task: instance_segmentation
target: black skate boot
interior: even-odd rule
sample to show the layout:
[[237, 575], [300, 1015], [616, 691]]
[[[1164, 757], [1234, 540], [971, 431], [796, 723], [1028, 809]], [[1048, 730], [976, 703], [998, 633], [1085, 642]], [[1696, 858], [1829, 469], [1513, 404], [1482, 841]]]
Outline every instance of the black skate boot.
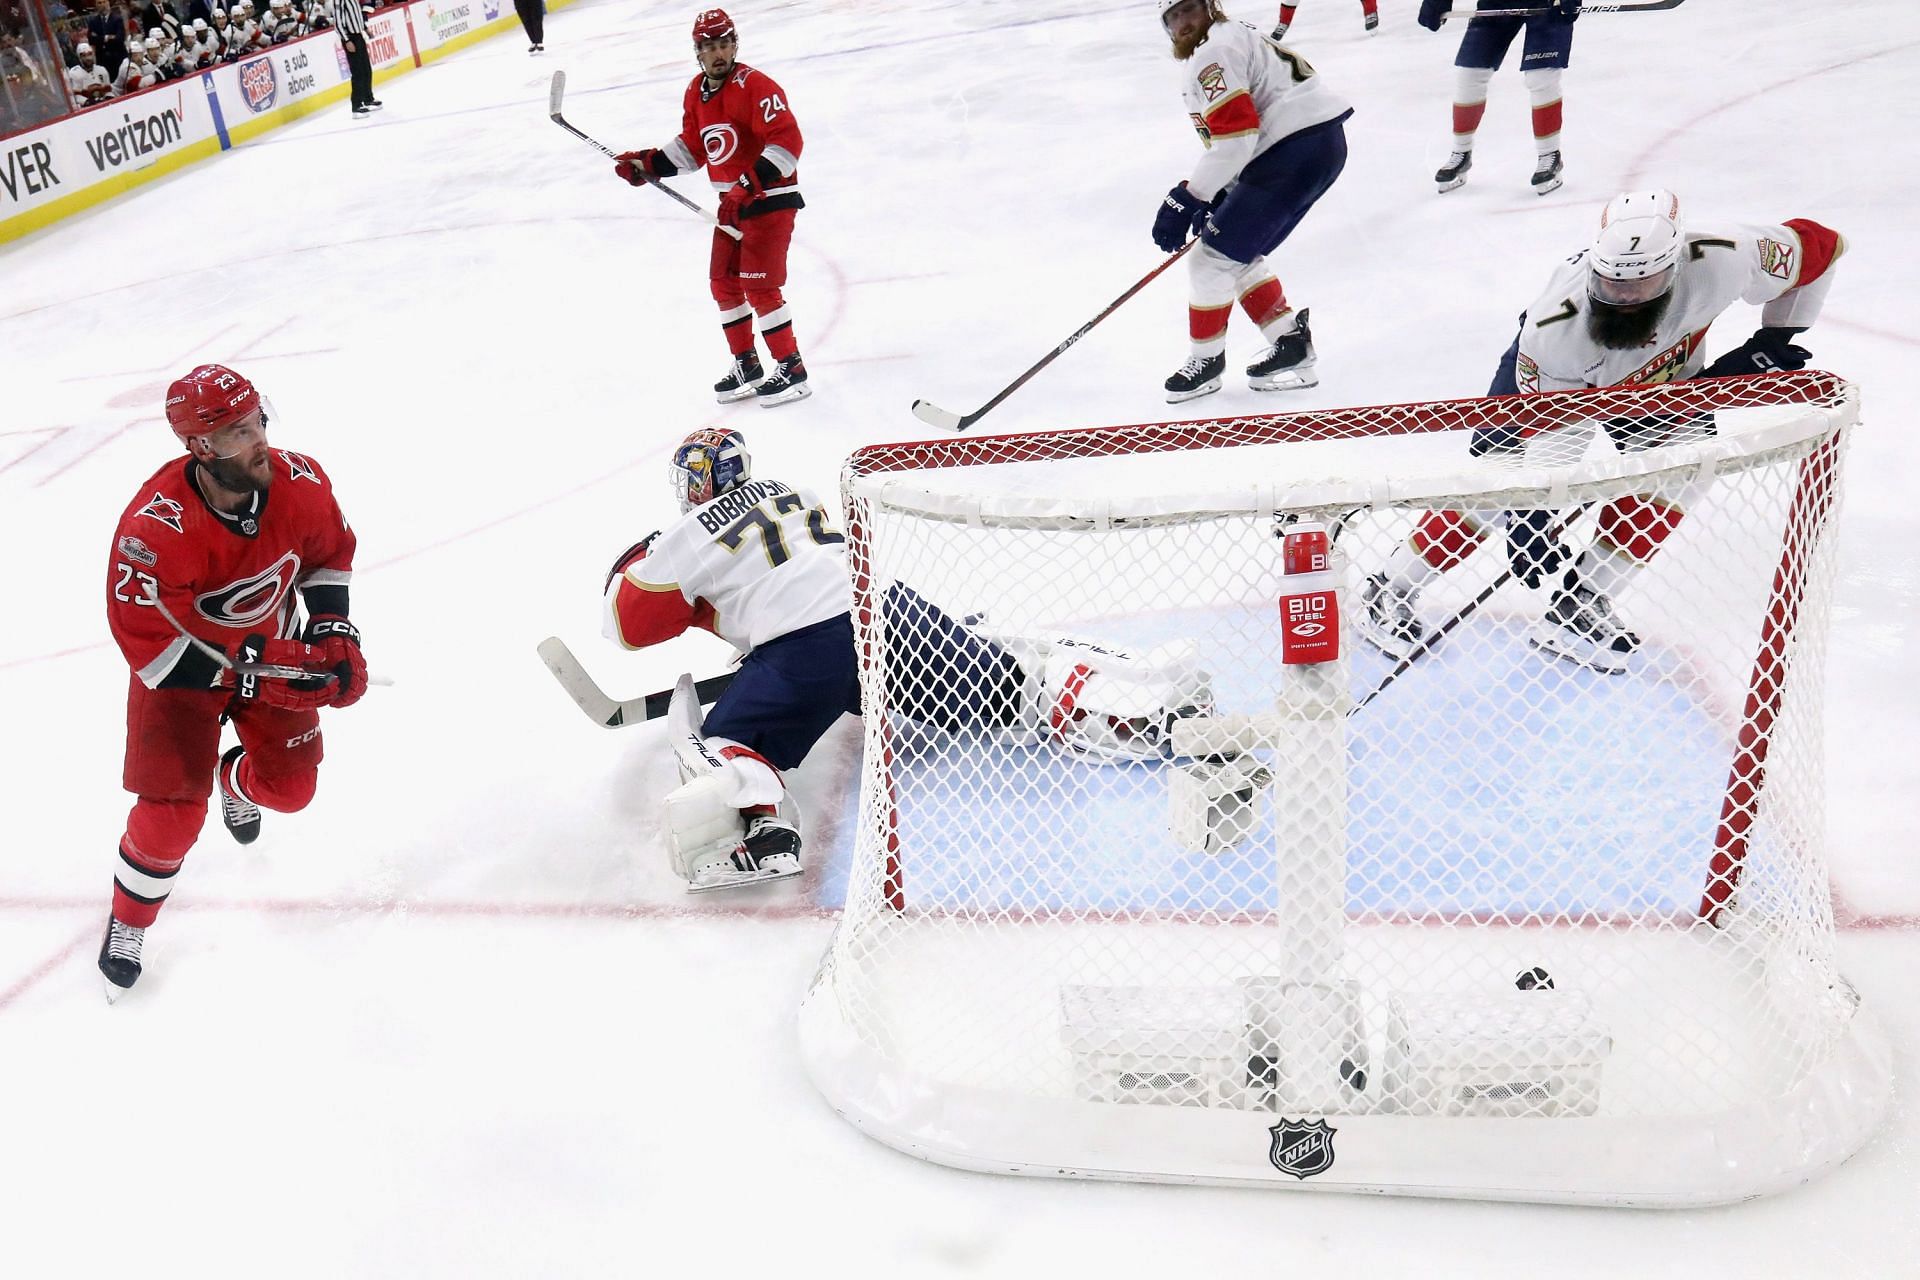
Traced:
[[773, 371], [764, 378], [755, 389], [761, 408], [768, 408], [806, 398], [812, 391], [807, 384], [808, 374], [802, 357], [797, 353], [778, 362]]
[[110, 916], [98, 959], [98, 966], [105, 980], [106, 999], [111, 1004], [136, 983], [142, 971], [142, 950], [145, 928], [126, 924]]
[[1246, 369], [1250, 388], [1261, 391], [1305, 389], [1317, 385], [1318, 379], [1315, 370], [1315, 356], [1309, 324], [1309, 310], [1303, 309], [1298, 314], [1295, 332], [1278, 337], [1263, 355]]
[[221, 759], [216, 778], [223, 822], [232, 837], [240, 844], [250, 844], [258, 838], [261, 826], [261, 812], [258, 806], [247, 800], [239, 791], [236, 779], [239, 763], [244, 755], [244, 747], [237, 745], [227, 751]]
[[1371, 34], [1379, 28], [1379, 14], [1375, 11], [1364, 13], [1363, 25], [1366, 33]]
[[1563, 186], [1563, 166], [1561, 154], [1557, 149], [1538, 156], [1536, 168], [1530, 179], [1532, 187], [1537, 195], [1545, 195]]
[[1627, 657], [1639, 648], [1639, 637], [1627, 629], [1615, 618], [1610, 598], [1568, 575], [1569, 585], [1556, 593], [1546, 614], [1529, 637], [1529, 642], [1539, 649], [1609, 675], [1624, 671]]
[[1181, 403], [1219, 390], [1225, 366], [1224, 354], [1207, 357], [1192, 356], [1164, 384], [1167, 403]]
[[714, 385], [716, 401], [723, 404], [736, 402], [754, 397], [757, 385], [763, 380], [764, 372], [756, 350], [751, 350], [736, 358], [726, 375]]
[[1472, 167], [1472, 151], [1452, 151], [1446, 162], [1435, 174], [1435, 180], [1439, 194], [1457, 189], [1467, 181], [1466, 176]]
[[746, 863], [740, 870], [755, 870], [770, 874], [769, 878], [798, 874], [802, 868], [800, 858], [802, 839], [798, 829], [790, 822], [772, 813], [750, 815], [740, 853], [736, 854], [736, 863]]

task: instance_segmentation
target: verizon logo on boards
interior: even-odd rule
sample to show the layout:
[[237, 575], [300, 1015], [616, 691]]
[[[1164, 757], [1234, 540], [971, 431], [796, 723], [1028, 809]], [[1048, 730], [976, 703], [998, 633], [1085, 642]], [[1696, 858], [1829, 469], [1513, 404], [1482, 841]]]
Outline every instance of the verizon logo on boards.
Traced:
[[184, 135], [184, 105], [180, 94], [176, 94], [175, 104], [144, 117], [136, 117], [123, 110], [120, 125], [86, 139], [85, 148], [97, 170], [103, 173], [152, 155], [181, 140]]
[[0, 189], [4, 189], [8, 200], [17, 203], [25, 196], [37, 195], [62, 182], [54, 168], [51, 150], [44, 142], [34, 141], [8, 150], [0, 164]]

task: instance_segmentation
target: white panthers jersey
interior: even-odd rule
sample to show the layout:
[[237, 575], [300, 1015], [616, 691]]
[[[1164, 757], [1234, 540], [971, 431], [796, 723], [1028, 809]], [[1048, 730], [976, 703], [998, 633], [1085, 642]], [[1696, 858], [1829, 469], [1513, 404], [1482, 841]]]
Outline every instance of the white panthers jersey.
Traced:
[[[826, 509], [813, 492], [770, 480], [749, 480], [727, 493], [695, 508], [656, 538], [645, 557], [627, 568], [625, 583], [650, 593], [677, 592], [686, 605], [670, 602], [676, 612], [690, 606], [698, 620], [744, 653], [775, 638], [849, 612], [853, 604], [843, 536], [831, 526]], [[617, 592], [608, 592], [604, 622], [608, 637], [622, 641], [615, 603]]]
[[1288, 136], [1345, 114], [1351, 103], [1330, 89], [1305, 59], [1270, 39], [1248, 23], [1231, 20], [1217, 23], [1182, 66], [1184, 98], [1194, 127], [1208, 150], [1186, 184], [1201, 199], [1210, 200], [1254, 158]]
[[[1704, 342], [1708, 328], [1735, 300], [1764, 304], [1824, 275], [1826, 262], [1818, 262], [1804, 281], [1802, 269], [1808, 257], [1797, 230], [1780, 224], [1705, 230], [1689, 227], [1671, 300], [1649, 343], [1627, 351], [1604, 348], [1588, 333], [1587, 253], [1583, 250], [1562, 262], [1544, 292], [1528, 309], [1522, 325], [1515, 375], [1520, 391], [1529, 392], [1665, 382], [1694, 376], [1705, 364]], [[1766, 323], [1810, 324], [1817, 305], [1790, 316], [1768, 308]]]

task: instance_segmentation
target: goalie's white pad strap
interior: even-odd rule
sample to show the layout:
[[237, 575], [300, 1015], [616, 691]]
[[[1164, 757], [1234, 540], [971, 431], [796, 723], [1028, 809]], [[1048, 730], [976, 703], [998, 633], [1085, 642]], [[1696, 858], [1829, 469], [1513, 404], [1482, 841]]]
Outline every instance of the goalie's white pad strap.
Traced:
[[786, 796], [786, 789], [780, 773], [765, 757], [740, 743], [722, 737], [712, 737], [705, 740], [706, 749], [718, 759], [727, 783], [727, 795], [736, 808], [742, 809], [763, 806], [779, 806]]
[[1243, 758], [1216, 762], [1199, 760], [1179, 764], [1169, 771], [1170, 824], [1174, 838], [1181, 846], [1198, 852], [1217, 853], [1236, 847], [1252, 829], [1258, 817], [1258, 796], [1272, 782], [1272, 771], [1255, 761]]
[[710, 773], [681, 785], [666, 797], [670, 865], [679, 875], [690, 880], [714, 863], [727, 864], [745, 834], [745, 824], [738, 807], [725, 798], [728, 787], [724, 773]]

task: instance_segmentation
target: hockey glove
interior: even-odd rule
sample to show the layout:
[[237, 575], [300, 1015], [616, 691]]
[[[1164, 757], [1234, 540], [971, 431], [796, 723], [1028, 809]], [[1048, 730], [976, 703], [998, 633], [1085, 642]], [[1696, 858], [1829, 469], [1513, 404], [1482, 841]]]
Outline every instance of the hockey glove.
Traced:
[[1175, 252], [1186, 242], [1197, 212], [1204, 216], [1208, 203], [1200, 199], [1183, 182], [1170, 190], [1157, 211], [1152, 232], [1154, 243], [1164, 252]]
[[1565, 22], [1572, 22], [1579, 16], [1581, 5], [1581, 0], [1555, 0], [1555, 10], [1554, 17]]
[[603, 584], [603, 594], [611, 588], [616, 579], [622, 576], [630, 566], [644, 558], [648, 553], [651, 543], [660, 536], [659, 531], [655, 531], [631, 546], [619, 556], [608, 572]]
[[366, 691], [368, 680], [367, 667], [361, 650], [360, 633], [348, 619], [337, 615], [321, 614], [311, 619], [306, 631], [306, 641], [321, 652], [323, 665], [331, 670], [337, 684], [328, 705], [342, 709], [358, 701]]
[[325, 671], [326, 664], [323, 650], [297, 640], [272, 639], [254, 633], [237, 645], [230, 656], [236, 668], [245, 665], [263, 665], [306, 670], [314, 674], [293, 678], [236, 670], [227, 673], [237, 701], [281, 709], [298, 711], [311, 710], [327, 705], [334, 697], [336, 686], [335, 678]]
[[676, 167], [660, 150], [653, 148], [645, 148], [620, 154], [616, 158], [616, 174], [633, 186], [645, 185], [649, 177], [660, 178], [673, 176], [677, 171]]
[[1451, 0], [1422, 0], [1417, 19], [1418, 24], [1434, 32], [1438, 32], [1451, 8]]
[[1545, 577], [1560, 568], [1568, 559], [1567, 549], [1550, 531], [1553, 513], [1547, 509], [1506, 512], [1507, 551], [1511, 570], [1528, 588], [1537, 588]]
[[737, 181], [723, 192], [720, 198], [717, 219], [722, 226], [737, 226], [743, 208], [763, 193], [763, 187], [751, 166]]
[[1811, 358], [1811, 352], [1792, 343], [1792, 339], [1804, 330], [1788, 327], [1762, 327], [1744, 344], [1724, 354], [1704, 369], [1699, 377], [1719, 377], [1801, 370]]

